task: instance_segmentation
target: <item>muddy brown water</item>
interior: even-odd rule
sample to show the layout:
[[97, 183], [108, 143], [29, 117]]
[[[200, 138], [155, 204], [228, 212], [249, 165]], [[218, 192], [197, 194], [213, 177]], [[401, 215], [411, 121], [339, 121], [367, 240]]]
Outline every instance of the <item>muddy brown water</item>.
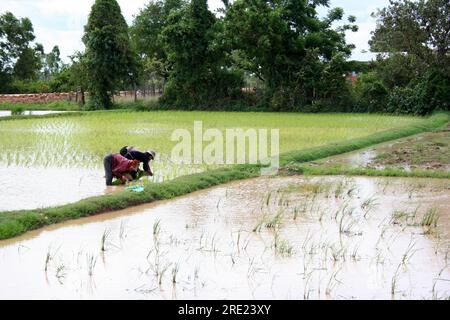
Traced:
[[[354, 177], [292, 177], [260, 178], [232, 183], [178, 198], [51, 226], [14, 239], [0, 241], [0, 298], [59, 299], [343, 299], [440, 299], [450, 297], [450, 271], [448, 267], [450, 199], [450, 180]], [[440, 214], [437, 228], [422, 227], [418, 223], [429, 209]], [[103, 235], [105, 251], [101, 251]]]
[[6, 211], [41, 208], [74, 202], [92, 196], [100, 195], [111, 192], [122, 190], [121, 186], [113, 187], [106, 187], [105, 183], [104, 174], [101, 170], [96, 169], [74, 168], [48, 168], [32, 167], [10, 166], [8, 167], [0, 166], [0, 188], [1, 192], [0, 211]]
[[383, 170], [389, 168], [397, 168], [410, 172], [415, 169], [439, 171], [446, 172], [450, 172], [450, 164], [443, 160], [438, 160], [446, 157], [446, 148], [436, 145], [431, 158], [435, 160], [425, 161], [426, 157], [431, 155], [424, 154], [423, 163], [412, 164], [407, 161], [408, 157], [401, 159], [397, 159], [396, 163], [387, 163], [382, 159], [377, 159], [378, 155], [389, 154], [409, 154], [410, 148], [414, 147], [418, 148], [419, 144], [426, 141], [438, 143], [440, 138], [445, 140], [448, 135], [448, 129], [444, 129], [440, 131], [424, 133], [405, 138], [383, 143], [360, 150], [330, 157], [317, 161], [312, 162], [308, 165], [315, 166], [348, 166], [352, 168], [371, 168], [379, 170]]

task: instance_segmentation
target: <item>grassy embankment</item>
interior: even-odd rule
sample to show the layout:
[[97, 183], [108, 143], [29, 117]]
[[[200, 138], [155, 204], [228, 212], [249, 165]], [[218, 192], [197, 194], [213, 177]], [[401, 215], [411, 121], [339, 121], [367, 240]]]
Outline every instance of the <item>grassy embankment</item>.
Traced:
[[[221, 168], [201, 173], [180, 177], [170, 181], [151, 185], [141, 193], [124, 192], [89, 198], [75, 203], [52, 208], [0, 213], [0, 239], [10, 238], [21, 234], [27, 231], [35, 229], [51, 224], [71, 219], [88, 216], [150, 202], [158, 200], [169, 199], [195, 191], [236, 180], [257, 177], [260, 173], [258, 165], [241, 165], [230, 168]], [[379, 132], [368, 136], [348, 140], [323, 146], [296, 151], [287, 152], [281, 155], [280, 162], [282, 166], [292, 166], [296, 164], [315, 160], [363, 148], [375, 144], [432, 130], [443, 126], [449, 121], [450, 115], [446, 113], [439, 113], [422, 120], [418, 123], [400, 128]]]

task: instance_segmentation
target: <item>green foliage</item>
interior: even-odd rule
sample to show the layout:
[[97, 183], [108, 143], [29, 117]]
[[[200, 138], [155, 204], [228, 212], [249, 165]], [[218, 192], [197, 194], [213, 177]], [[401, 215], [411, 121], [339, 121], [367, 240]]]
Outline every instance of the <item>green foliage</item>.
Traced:
[[112, 97], [117, 88], [125, 84], [132, 85], [137, 82], [138, 72], [138, 66], [135, 54], [131, 49], [128, 31], [128, 27], [118, 4], [115, 0], [96, 0], [91, 10], [83, 39], [86, 46], [86, 54], [85, 59], [88, 82], [88, 87], [91, 96], [92, 108], [96, 109], [109, 108], [112, 106]]
[[47, 54], [44, 54], [43, 61], [44, 59], [44, 64], [43, 71], [44, 79], [49, 80], [54, 76], [58, 74], [63, 66], [63, 63], [60, 57], [60, 51], [58, 46], [54, 46], [51, 52]]
[[187, 5], [185, 0], [159, 0], [150, 2], [137, 14], [130, 29], [130, 34], [132, 43], [137, 52], [142, 58], [144, 62], [144, 79], [148, 81], [154, 81], [159, 78], [168, 79], [168, 73], [171, 68], [170, 62], [168, 60], [163, 38], [162, 33], [163, 29], [167, 26], [170, 13], [174, 10], [179, 10]]
[[[358, 30], [353, 24], [344, 24], [333, 29], [335, 23], [343, 18], [343, 10], [339, 8], [330, 10], [328, 16], [322, 19], [318, 17], [316, 7], [320, 5], [328, 5], [328, 1], [311, 2], [290, 0], [286, 1], [270, 1], [256, 0], [250, 1], [236, 0], [227, 10], [224, 22], [225, 28], [225, 38], [231, 49], [238, 52], [232, 55], [233, 58], [238, 57], [237, 64], [246, 70], [256, 75], [265, 82], [265, 103], [273, 110], [277, 111], [282, 110], [289, 111], [304, 110], [313, 104], [320, 105], [332, 105], [336, 99], [343, 100], [338, 96], [346, 94], [345, 75], [349, 71], [349, 66], [344, 59], [349, 55], [353, 46], [345, 43], [345, 30]], [[349, 17], [349, 23], [354, 22], [354, 17]], [[339, 85], [341, 90], [335, 90]], [[335, 109], [339, 110], [340, 106]]]
[[44, 81], [38, 80], [33, 81], [27, 80], [13, 80], [9, 86], [8, 93], [14, 94], [18, 94], [41, 93], [47, 93], [51, 91], [49, 85], [49, 83]]
[[230, 70], [225, 63], [225, 52], [219, 42], [218, 36], [221, 25], [215, 16], [208, 9], [207, 0], [192, 0], [190, 5], [180, 10], [171, 12], [166, 26], [163, 31], [163, 35], [169, 62], [172, 66], [167, 86], [161, 101], [162, 103], [188, 108], [205, 106], [209, 108], [226, 103], [234, 99], [239, 98], [243, 84], [243, 76], [241, 72]]
[[376, 73], [370, 72], [372, 73], [363, 74], [359, 77], [354, 88], [355, 97], [357, 101], [355, 108], [356, 111], [363, 112], [382, 112], [386, 111], [385, 108], [386, 100], [388, 96], [388, 91], [382, 81], [378, 78]]
[[[417, 1], [403, 0], [390, 1], [389, 6], [378, 11], [373, 15], [378, 19], [377, 27], [370, 42], [371, 50], [380, 54], [377, 59], [376, 70], [379, 78], [390, 90], [387, 110], [391, 112], [422, 114], [428, 114], [438, 109], [449, 110], [450, 84], [449, 78], [450, 70], [450, 49], [448, 36], [449, 32], [450, 1], [442, 0], [421, 0]], [[380, 100], [380, 104], [385, 102]]]
[[24, 110], [23, 106], [19, 105], [16, 105], [11, 108], [11, 114], [14, 115], [19, 115], [24, 114], [22, 113], [26, 110]]
[[8, 92], [11, 88], [11, 84], [15, 75], [22, 80], [33, 78], [38, 67], [35, 55], [35, 50], [28, 46], [34, 39], [34, 31], [31, 21], [27, 18], [17, 19], [10, 11], [0, 15], [0, 92]]

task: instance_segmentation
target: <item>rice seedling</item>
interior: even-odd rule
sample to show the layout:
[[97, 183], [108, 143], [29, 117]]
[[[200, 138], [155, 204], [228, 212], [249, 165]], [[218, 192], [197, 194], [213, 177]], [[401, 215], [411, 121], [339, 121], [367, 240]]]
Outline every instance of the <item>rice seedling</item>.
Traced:
[[265, 223], [266, 219], [266, 216], [264, 215], [260, 217], [255, 226], [252, 230], [252, 232], [256, 233], [260, 232], [262, 227]]
[[46, 273], [48, 270], [49, 262], [51, 261], [52, 257], [50, 251], [48, 251], [46, 255], [45, 261], [45, 265], [44, 269]]
[[351, 257], [353, 261], [358, 261], [360, 258], [358, 254], [359, 249], [359, 245], [358, 244], [354, 246], [352, 251], [351, 252]]
[[424, 215], [420, 223], [421, 226], [426, 227], [437, 227], [437, 225], [439, 218], [439, 211], [435, 208], [431, 208], [427, 210], [427, 211]]
[[59, 251], [60, 247], [59, 247], [53, 252], [52, 253], [51, 246], [49, 246], [45, 257], [44, 269], [46, 273], [48, 270], [49, 264], [51, 260], [53, 260], [58, 251]]
[[97, 260], [97, 256], [96, 258], [93, 254], [87, 254], [86, 256], [87, 262], [88, 274], [91, 278], [93, 275]]
[[63, 279], [65, 278], [67, 274], [66, 271], [66, 267], [62, 264], [58, 266], [57, 266], [56, 270], [56, 274], [55, 275], [61, 285], [63, 283]]
[[438, 293], [436, 287], [438, 281], [450, 281], [450, 280], [441, 278], [444, 271], [448, 269], [448, 265], [446, 264], [438, 273], [436, 277], [435, 277], [433, 281], [432, 292], [432, 299], [434, 300], [438, 300]]
[[333, 262], [337, 262], [341, 260], [341, 259], [345, 260], [346, 249], [345, 249], [342, 247], [339, 248], [333, 245], [329, 246], [329, 247], [332, 259]]
[[339, 232], [340, 234], [344, 234], [349, 236], [362, 235], [362, 233], [360, 232], [353, 232], [354, 227], [356, 226], [357, 222], [356, 220], [352, 218], [353, 210], [352, 208], [347, 211], [342, 213], [339, 223]]
[[284, 212], [280, 210], [278, 213], [265, 223], [265, 227], [269, 229], [276, 229], [280, 227], [281, 226], [284, 214]]
[[400, 266], [401, 268], [402, 264], [401, 262], [397, 267], [395, 272], [392, 278], [391, 279], [391, 295], [394, 299], [398, 284], [399, 276]]
[[402, 259], [401, 264], [405, 266], [406, 266], [409, 261], [412, 257], [418, 250], [419, 249], [414, 249], [414, 248], [416, 244], [417, 243], [413, 242], [413, 238], [411, 236], [411, 239], [405, 252], [402, 256]]
[[333, 292], [337, 287], [339, 285], [343, 283], [341, 281], [337, 279], [337, 277], [342, 269], [340, 268], [332, 272], [327, 284], [325, 291], [326, 294], [329, 298]]
[[158, 284], [161, 286], [164, 275], [171, 265], [171, 263], [168, 263], [164, 265], [157, 271]]
[[111, 233], [111, 230], [109, 229], [105, 229], [102, 235], [101, 240], [101, 251], [104, 252], [106, 251], [106, 247], [107, 241]]
[[126, 231], [126, 221], [122, 220], [120, 224], [119, 231], [119, 237], [122, 241], [127, 236]]
[[374, 196], [372, 196], [365, 200], [361, 205], [361, 209], [362, 209], [364, 213], [363, 215], [366, 220], [369, 214], [369, 213], [377, 207], [379, 206], [379, 203], [377, 201], [378, 199]]
[[281, 256], [284, 257], [288, 257], [292, 256], [293, 252], [293, 248], [290, 244], [286, 239], [282, 239], [277, 230], [274, 234], [274, 244], [273, 244], [275, 251], [276, 254]]
[[153, 226], [153, 230], [152, 232], [154, 239], [158, 239], [158, 237], [161, 231], [161, 223], [160, 219], [158, 219], [154, 222]]
[[344, 192], [345, 188], [345, 182], [346, 181], [342, 180], [340, 181], [339, 181], [336, 187], [334, 192], [334, 196], [336, 199], [341, 198]]

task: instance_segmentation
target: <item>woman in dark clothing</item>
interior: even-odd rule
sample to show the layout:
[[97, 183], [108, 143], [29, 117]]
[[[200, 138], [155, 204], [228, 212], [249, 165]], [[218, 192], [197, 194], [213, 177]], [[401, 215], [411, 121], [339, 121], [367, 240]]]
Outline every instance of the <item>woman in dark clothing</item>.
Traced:
[[[149, 162], [154, 159], [156, 154], [154, 151], [150, 151], [142, 152], [138, 150], [133, 147], [125, 146], [120, 150], [120, 154], [126, 158], [130, 160], [137, 160], [143, 163], [143, 169], [149, 176], [153, 176], [153, 173], [150, 167]], [[133, 179], [136, 179], [137, 174], [137, 170], [131, 173]]]
[[110, 186], [114, 177], [120, 179], [124, 183], [131, 179], [130, 175], [138, 169], [140, 162], [137, 160], [130, 160], [124, 157], [119, 154], [110, 154], [104, 158], [104, 167], [105, 171], [106, 185]]

